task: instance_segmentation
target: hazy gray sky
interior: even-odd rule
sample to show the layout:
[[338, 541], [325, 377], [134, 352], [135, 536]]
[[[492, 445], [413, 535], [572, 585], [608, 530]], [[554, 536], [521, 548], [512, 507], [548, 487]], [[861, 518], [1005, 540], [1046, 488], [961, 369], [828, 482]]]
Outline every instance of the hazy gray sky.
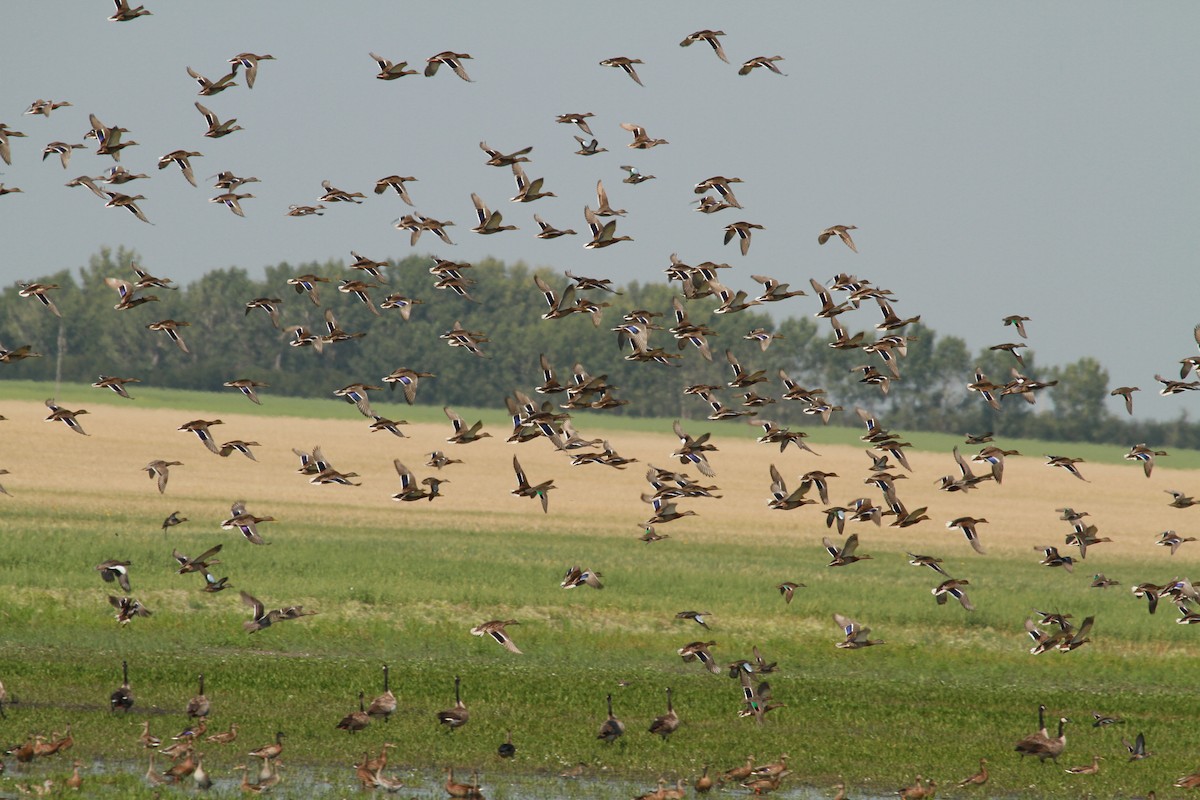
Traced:
[[[102, 245], [134, 247], [152, 272], [188, 282], [210, 269], [237, 265], [257, 276], [265, 264], [348, 258], [351, 248], [379, 260], [415, 252], [392, 221], [411, 210], [394, 195], [371, 195], [375, 179], [396, 173], [420, 179], [409, 187], [420, 214], [455, 221], [452, 248], [425, 234], [415, 251], [468, 261], [490, 256], [625, 281], [659, 281], [673, 251], [688, 262], [728, 261], [730, 286], [751, 289], [751, 272], [799, 284], [849, 271], [897, 293], [897, 310], [978, 347], [1015, 340], [1000, 318], [1028, 314], [1029, 342], [1042, 366], [1094, 355], [1108, 367], [1114, 384], [1140, 384], [1139, 415], [1172, 416], [1196, 403], [1190, 396], [1158, 397], [1154, 373], [1177, 374], [1179, 359], [1192, 354], [1200, 209], [1200, 4], [1180, 2], [634, 3], [469, 3], [144, 0], [153, 15], [124, 24], [106, 21], [114, 6], [101, 0], [40, 0], [9, 16], [0, 57], [0, 121], [22, 132], [0, 180], [25, 192], [0, 197], [1, 281], [8, 283], [82, 265]], [[82, 142], [90, 114], [129, 129], [122, 165], [152, 177], [116, 189], [143, 195], [150, 226], [65, 182], [79, 175], [98, 176], [114, 162], [90, 149], [76, 151], [67, 170], [40, 152], [51, 140]], [[585, 235], [539, 242], [532, 214], [586, 233], [582, 210], [602, 177], [614, 207], [628, 209], [617, 230], [636, 241], [587, 252]], [[480, 139], [505, 152], [533, 145], [528, 171], [559, 197], [518, 205], [510, 171], [485, 166]], [[471, 54], [469, 84], [449, 72], [379, 82], [369, 50], [422, 69], [426, 58], [444, 49]], [[243, 85], [200, 99], [185, 67], [216, 79], [242, 50], [270, 54], [252, 91]], [[692, 185], [715, 174], [742, 177], [736, 193], [745, 209], [694, 214]], [[208, 176], [225, 169], [259, 177], [241, 219], [213, 203]], [[323, 180], [369, 196], [363, 205], [334, 204], [321, 217], [287, 218], [288, 205], [315, 203]], [[473, 191], [521, 230], [486, 237], [471, 233]], [[555, 124], [556, 114], [586, 111], [605, 154], [577, 157], [574, 126]], [[174, 169], [156, 170], [157, 157], [178, 148], [200, 151], [195, 189]], [[762, 224], [747, 257], [722, 244], [724, 226], [740, 219]], [[721, 63], [705, 44], [679, 48], [684, 35], [701, 28], [721, 29], [732, 66]], [[196, 100], [246, 128], [222, 139], [206, 139]], [[857, 225], [858, 255], [835, 242], [818, 248], [816, 233], [835, 223]], [[646, 151], [628, 149], [622, 122], [634, 122], [671, 143]], [[615, 55], [637, 58], [644, 87], [597, 62]], [[775, 56], [786, 77], [760, 70], [741, 78], [736, 65], [754, 56]], [[48, 118], [21, 114], [37, 98], [71, 101]], [[623, 163], [658, 177], [639, 186], [621, 184]], [[803, 316], [816, 310], [812, 298], [798, 298], [778, 311]]]

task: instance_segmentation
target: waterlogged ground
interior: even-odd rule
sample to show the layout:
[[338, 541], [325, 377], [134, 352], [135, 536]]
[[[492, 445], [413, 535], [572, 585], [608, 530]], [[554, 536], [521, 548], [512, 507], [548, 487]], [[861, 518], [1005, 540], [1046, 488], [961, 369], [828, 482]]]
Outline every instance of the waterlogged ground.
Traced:
[[[637, 797], [656, 788], [656, 784], [650, 785], [604, 775], [599, 769], [576, 779], [547, 775], [504, 776], [491, 781], [485, 774], [479, 777], [484, 797], [490, 800], [602, 800]], [[196, 789], [190, 779], [178, 787], [171, 785], [155, 787], [145, 778], [146, 766], [132, 762], [98, 761], [84, 766], [80, 771], [84, 782], [79, 796], [104, 800], [108, 798], [144, 798], [195, 795]], [[282, 781], [269, 793], [275, 797], [319, 800], [362, 796], [352, 769], [338, 770], [291, 767], [284, 765], [281, 769]], [[47, 778], [55, 782], [53, 793], [60, 797], [65, 790], [64, 781], [71, 774], [66, 761], [19, 766], [12, 765], [0, 783], [0, 797], [16, 796], [22, 792], [18, 787], [41, 785]], [[407, 798], [447, 798], [443, 773], [416, 770], [390, 769], [386, 773], [404, 784], [395, 796]], [[787, 800], [812, 800], [834, 796], [835, 789], [789, 785], [786, 778], [783, 786], [770, 796]], [[215, 797], [243, 796], [239, 769], [234, 775], [210, 775], [213, 784], [207, 795]], [[895, 789], [862, 789], [852, 790], [851, 795], [862, 800], [876, 800], [895, 795]], [[714, 794], [751, 796], [750, 790], [732, 785], [723, 789], [713, 789]], [[464, 782], [471, 779], [470, 773], [458, 772], [455, 777]], [[253, 765], [250, 780], [254, 780], [257, 765]], [[388, 796], [381, 789], [374, 794]], [[688, 796], [695, 796], [689, 787]]]

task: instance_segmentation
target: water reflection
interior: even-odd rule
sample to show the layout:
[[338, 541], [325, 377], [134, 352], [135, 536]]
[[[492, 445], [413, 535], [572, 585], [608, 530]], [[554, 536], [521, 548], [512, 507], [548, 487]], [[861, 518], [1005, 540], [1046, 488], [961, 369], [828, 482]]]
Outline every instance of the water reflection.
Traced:
[[[285, 762], [281, 766], [282, 781], [270, 794], [275, 797], [320, 800], [374, 795], [441, 800], [447, 798], [442, 770], [386, 769], [387, 776], [399, 779], [404, 785], [393, 796], [381, 790], [360, 792], [352, 769], [338, 770], [289, 765]], [[479, 775], [479, 781], [484, 798], [488, 800], [628, 800], [655, 790], [658, 781], [634, 781], [599, 775], [585, 774], [577, 778], [563, 778], [556, 775]], [[146, 763], [98, 761], [83, 769], [85, 795], [94, 798], [150, 797], [168, 787], [155, 788], [146, 780]], [[61, 769], [42, 769], [35, 767], [6, 774], [3, 791], [15, 788], [16, 784], [39, 784], [47, 777], [59, 784], [66, 776]], [[213, 784], [208, 794], [217, 797], [242, 796], [240, 772], [209, 769]], [[810, 800], [833, 797], [833, 789], [786, 785], [768, 796], [785, 800]], [[752, 796], [751, 791], [738, 787], [714, 789], [713, 796]], [[865, 794], [860, 790], [853, 795], [862, 800], [882, 800], [886, 795]], [[192, 795], [196, 789], [189, 778], [178, 787]], [[145, 788], [134, 796], [130, 792], [131, 783]], [[465, 780], [471, 773], [459, 768], [459, 780]], [[701, 797], [689, 789], [686, 797]]]

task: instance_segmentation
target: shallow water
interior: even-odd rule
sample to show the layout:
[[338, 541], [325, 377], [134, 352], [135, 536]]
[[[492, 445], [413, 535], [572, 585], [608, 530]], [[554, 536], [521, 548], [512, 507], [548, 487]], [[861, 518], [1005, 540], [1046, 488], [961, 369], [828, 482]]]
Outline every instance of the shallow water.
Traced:
[[[656, 783], [638, 782], [599, 775], [568, 780], [554, 775], [503, 776], [495, 781], [482, 773], [479, 778], [484, 797], [490, 800], [615, 800], [619, 798], [635, 798], [656, 788]], [[84, 781], [83, 796], [98, 798], [152, 797], [157, 790], [167, 797], [197, 791], [190, 779], [178, 787], [167, 785], [155, 788], [145, 779], [146, 763], [106, 761], [85, 765], [81, 772]], [[358, 786], [352, 769], [336, 770], [325, 768], [292, 767], [284, 763], [281, 769], [283, 780], [270, 794], [275, 797], [319, 800], [368, 796]], [[446, 798], [443, 772], [397, 769], [385, 771], [388, 776], [401, 780], [404, 785], [394, 796], [377, 789], [373, 795], [407, 798]], [[55, 763], [37, 763], [9, 771], [0, 782], [0, 797], [14, 796], [17, 784], [39, 784], [48, 777], [60, 784], [70, 774], [69, 761]], [[207, 794], [216, 797], [242, 796], [240, 771], [221, 770], [216, 774], [208, 769], [214, 784]], [[834, 796], [832, 789], [787, 784], [785, 779], [784, 787], [769, 796], [786, 800], [810, 800]], [[734, 787], [714, 791], [713, 796], [752, 796], [748, 790]], [[859, 800], [880, 800], [895, 793], [865, 794], [860, 790], [853, 793]], [[462, 781], [470, 779], [470, 771], [458, 770], [455, 776]], [[256, 765], [251, 765], [251, 780], [256, 772]], [[143, 787], [142, 791], [131, 789], [131, 785]], [[699, 797], [689, 790], [688, 797]]]

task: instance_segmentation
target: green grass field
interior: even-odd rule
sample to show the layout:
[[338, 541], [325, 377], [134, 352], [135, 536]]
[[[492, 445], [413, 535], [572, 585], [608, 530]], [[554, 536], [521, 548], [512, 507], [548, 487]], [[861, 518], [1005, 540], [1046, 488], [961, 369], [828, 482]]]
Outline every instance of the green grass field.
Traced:
[[[748, 426], [689, 421], [693, 436], [711, 429], [720, 450], [711, 456], [722, 498], [680, 502], [699, 515], [657, 527], [669, 540], [640, 543], [645, 465], [672, 466], [670, 422], [579, 415], [575, 426], [641, 461], [626, 470], [571, 466], [544, 441], [512, 446], [501, 413], [482, 414], [494, 437], [469, 446], [446, 445], [449, 426], [439, 409], [379, 406], [382, 413], [411, 420], [405, 440], [375, 432], [345, 403], [265, 397], [261, 409], [237, 396], [143, 390], [130, 402], [86, 387], [64, 387], [57, 398], [68, 408], [88, 407], [87, 438], [42, 421], [48, 386], [4, 382], [0, 403], [0, 466], [10, 497], [0, 497], [4, 549], [0, 564], [0, 679], [13, 697], [0, 728], [8, 745], [73, 724], [75, 750], [18, 770], [10, 757], [0, 789], [68, 776], [72, 756], [84, 762], [89, 797], [150, 797], [139, 736], [143, 720], [164, 739], [185, 727], [184, 707], [203, 671], [213, 708], [209, 732], [240, 724], [235, 744], [204, 744], [205, 766], [233, 793], [245, 753], [286, 732], [283, 796], [349, 796], [356, 786], [351, 763], [393, 741], [392, 763], [415, 791], [444, 797], [435, 770], [452, 764], [463, 779], [478, 768], [489, 797], [545, 796], [560, 770], [587, 764], [585, 785], [552, 789], [567, 796], [612, 797], [611, 777], [645, 784], [731, 768], [753, 753], [763, 764], [789, 752], [794, 773], [783, 786], [825, 789], [842, 777], [854, 796], [885, 796], [918, 774], [935, 778], [945, 796], [987, 756], [992, 777], [979, 796], [1173, 796], [1170, 782], [1200, 766], [1199, 629], [1175, 624], [1176, 610], [1165, 601], [1153, 617], [1128, 587], [1188, 575], [1200, 557], [1200, 543], [1184, 545], [1175, 557], [1152, 543], [1162, 529], [1194, 534], [1196, 509], [1169, 509], [1166, 488], [1194, 493], [1196, 454], [1171, 453], [1148, 480], [1113, 449], [1003, 442], [1027, 455], [1009, 460], [1004, 483], [952, 495], [935, 490], [937, 476], [955, 472], [950, 438], [914, 435], [913, 475], [898, 485], [908, 507], [928, 506], [930, 521], [905, 529], [851, 523], [871, 561], [828, 569], [821, 504], [786, 513], [768, 510], [767, 465], [774, 462], [794, 489], [802, 471], [833, 471], [833, 502], [879, 493], [861, 483], [869, 465], [853, 430], [808, 428], [819, 456], [755, 445]], [[739, 717], [740, 684], [681, 661], [675, 649], [695, 640], [711, 641], [722, 664], [750, 656], [753, 645], [781, 668], [768, 678], [780, 707], [761, 726]], [[1070, 654], [1029, 655], [1023, 623], [1035, 608], [1096, 617], [1091, 643]], [[1084, 509], [1110, 543], [1094, 546], [1072, 574], [1039, 566], [1034, 545], [1058, 544], [1069, 530], [1054, 508]], [[397, 457], [423, 478], [425, 454], [437, 447], [466, 462], [443, 470], [445, 496], [432, 503], [395, 503]], [[1013, 743], [1034, 730], [1037, 704], [1073, 720], [1059, 766], [1018, 759]], [[94, 565], [110, 557], [131, 560], [132, 593], [154, 613], [120, 628]], [[390, 663], [400, 711], [353, 737], [335, 729], [338, 719], [381, 691], [381, 664]], [[930, 592], [940, 576], [907, 564], [906, 551], [942, 556], [949, 574], [968, 579], [976, 612], [935, 604]], [[198, 417], [225, 420], [213, 435], [259, 441], [258, 461], [216, 457], [177, 426]], [[173, 574], [172, 547], [192, 556], [216, 543], [232, 590], [204, 594], [199, 576]], [[359, 472], [362, 486], [310, 486], [290, 450], [317, 444], [340, 470]], [[246, 635], [242, 588], [272, 607], [300, 604], [318, 614]], [[236, 499], [277, 520], [259, 526], [270, 546], [254, 546], [218, 526]], [[888, 644], [859, 651], [838, 650], [833, 611], [858, 619]], [[534, 481], [555, 478], [548, 515], [528, 499], [511, 497], [514, 452]], [[461, 675], [471, 723], [454, 733], [439, 729], [434, 712], [453, 705], [453, 676]], [[518, 619], [509, 632], [525, 654], [515, 655], [467, 631], [487, 619]], [[671, 686], [683, 725], [668, 742], [646, 732]], [[983, 557], [943, 522], [966, 513], [986, 518]], [[595, 740], [608, 692], [629, 732], [613, 746]], [[562, 573], [574, 563], [603, 572], [606, 589], [559, 589]], [[1042, 465], [1044, 452], [1084, 456], [1086, 483]], [[180, 461], [163, 496], [139, 469], [153, 457]], [[109, 713], [124, 658], [137, 702], [129, 715]], [[1154, 757], [1130, 763], [1121, 741], [1140, 732]], [[685, 608], [713, 612], [711, 632], [674, 616]], [[1097, 776], [1067, 776], [1062, 767], [1088, 764], [1093, 754], [1105, 756]], [[787, 606], [774, 586], [785, 579], [807, 584]], [[507, 729], [519, 749], [511, 762], [495, 756]], [[1093, 729], [1092, 711], [1121, 716], [1125, 724]], [[190, 521], [163, 534], [159, 522], [176, 509]], [[1088, 588], [1095, 571], [1122, 582], [1113, 589]], [[300, 774], [331, 786], [301, 786]]]

